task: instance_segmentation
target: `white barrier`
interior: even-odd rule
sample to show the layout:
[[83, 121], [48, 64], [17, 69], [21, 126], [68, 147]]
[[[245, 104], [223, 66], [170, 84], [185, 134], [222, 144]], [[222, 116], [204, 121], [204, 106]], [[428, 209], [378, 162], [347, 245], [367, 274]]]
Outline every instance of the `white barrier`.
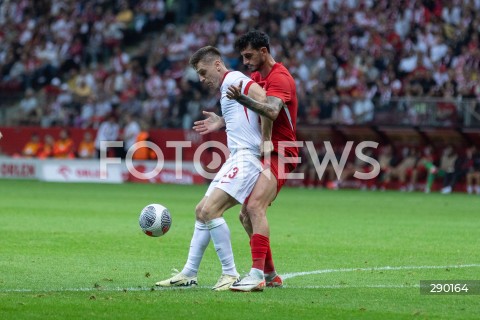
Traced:
[[39, 173], [39, 179], [44, 181], [61, 182], [84, 182], [107, 183], [123, 183], [121, 165], [119, 164], [112, 164], [107, 167], [105, 178], [102, 178], [99, 162], [98, 160], [49, 160], [41, 162]]
[[121, 183], [127, 181], [136, 182], [159, 183], [188, 184], [200, 184], [204, 183], [204, 179], [196, 172], [193, 162], [183, 162], [181, 168], [177, 168], [175, 162], [171, 161], [166, 161], [162, 166], [162, 170], [153, 177], [148, 179], [142, 177], [143, 173], [148, 173], [155, 170], [157, 163], [156, 161], [133, 161], [133, 165], [137, 174], [134, 176], [128, 171], [124, 161], [120, 164], [108, 164], [106, 171], [106, 178], [102, 177], [101, 173], [100, 162], [96, 159], [89, 160], [67, 159], [30, 159], [20, 158], [0, 157], [0, 178], [11, 179], [36, 179], [44, 181], [61, 182], [82, 182], [105, 183]]
[[0, 178], [13, 179], [38, 179], [38, 173], [39, 169], [38, 167], [39, 161], [35, 159], [18, 159], [6, 157], [0, 157]]

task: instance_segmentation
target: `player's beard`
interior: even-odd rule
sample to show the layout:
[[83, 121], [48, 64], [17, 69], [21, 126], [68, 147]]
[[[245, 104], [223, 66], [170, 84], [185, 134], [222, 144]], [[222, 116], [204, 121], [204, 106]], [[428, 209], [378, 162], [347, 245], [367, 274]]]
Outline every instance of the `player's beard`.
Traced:
[[250, 65], [247, 65], [248, 70], [251, 72], [255, 72], [260, 70], [261, 64], [257, 65], [253, 65], [249, 64]]
[[252, 65], [254, 64], [248, 64], [247, 67], [251, 72], [256, 72], [261, 70], [266, 61], [265, 59], [260, 58], [258, 64]]

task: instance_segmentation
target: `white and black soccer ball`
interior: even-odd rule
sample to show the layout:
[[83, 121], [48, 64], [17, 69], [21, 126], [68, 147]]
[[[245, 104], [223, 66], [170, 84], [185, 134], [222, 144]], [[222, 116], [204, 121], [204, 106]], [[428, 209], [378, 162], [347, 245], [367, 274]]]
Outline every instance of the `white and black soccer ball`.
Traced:
[[153, 237], [158, 237], [163, 235], [168, 232], [171, 226], [171, 216], [169, 210], [165, 207], [159, 204], [149, 204], [143, 208], [140, 214], [139, 220], [139, 224], [143, 232], [147, 235]]

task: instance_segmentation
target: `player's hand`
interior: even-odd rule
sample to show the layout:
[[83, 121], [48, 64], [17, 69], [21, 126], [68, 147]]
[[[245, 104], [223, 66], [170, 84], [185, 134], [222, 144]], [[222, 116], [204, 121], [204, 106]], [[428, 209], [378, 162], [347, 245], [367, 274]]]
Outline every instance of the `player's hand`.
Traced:
[[3, 135], [0, 131], [0, 139], [2, 139]]
[[206, 117], [206, 119], [197, 121], [194, 122], [193, 130], [194, 130], [201, 135], [204, 135], [218, 130], [222, 128], [225, 124], [223, 118], [217, 115], [213, 112], [202, 111], [204, 112], [202, 112]]
[[228, 87], [227, 90], [227, 95], [226, 93], [227, 98], [234, 100], [238, 100], [238, 98], [243, 94], [241, 93], [243, 81], [240, 81], [240, 82], [238, 86], [233, 85], [233, 84]]
[[262, 156], [264, 157], [272, 153], [274, 149], [272, 141], [268, 140], [267, 141], [263, 141], [260, 147], [261, 153]]

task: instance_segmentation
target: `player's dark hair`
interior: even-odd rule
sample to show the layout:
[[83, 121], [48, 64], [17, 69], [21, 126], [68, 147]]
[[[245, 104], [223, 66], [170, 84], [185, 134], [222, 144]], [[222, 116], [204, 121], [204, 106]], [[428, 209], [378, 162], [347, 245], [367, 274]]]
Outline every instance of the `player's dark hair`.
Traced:
[[234, 47], [236, 51], [240, 52], [246, 49], [250, 45], [252, 49], [258, 50], [264, 47], [268, 49], [266, 50], [270, 53], [269, 36], [263, 32], [256, 30], [252, 30], [236, 39], [235, 44], [234, 42]]
[[195, 69], [197, 68], [197, 64], [201, 61], [203, 61], [208, 64], [218, 59], [222, 60], [220, 51], [215, 47], [211, 46], [205, 46], [196, 51], [191, 57], [189, 61], [189, 64]]

